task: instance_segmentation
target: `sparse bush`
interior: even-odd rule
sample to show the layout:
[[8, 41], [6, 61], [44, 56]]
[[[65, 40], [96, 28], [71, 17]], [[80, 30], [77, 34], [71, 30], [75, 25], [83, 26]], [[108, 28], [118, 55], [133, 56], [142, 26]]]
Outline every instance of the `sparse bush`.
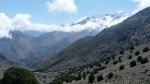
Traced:
[[107, 60], [106, 59], [105, 64], [108, 64], [109, 62], [109, 60]]
[[63, 84], [63, 81], [61, 80], [56, 79], [54, 80], [50, 83], [48, 84]]
[[134, 46], [132, 46], [131, 45], [130, 50], [134, 50]]
[[119, 61], [118, 59], [118, 62], [122, 62], [121, 58]]
[[86, 74], [89, 74], [91, 72], [87, 71]]
[[91, 83], [93, 83], [95, 77], [93, 73], [90, 73], [88, 82]]
[[4, 72], [4, 76], [2, 80], [2, 84], [39, 84], [34, 75], [32, 72], [28, 71], [27, 70], [22, 68], [17, 68], [13, 67], [8, 69]]
[[86, 77], [86, 73], [84, 71], [83, 76], [84, 80]]
[[141, 64], [144, 64], [148, 62], [148, 58], [145, 58], [141, 60]]
[[111, 72], [107, 75], [108, 79], [111, 79], [113, 77], [113, 73]]
[[101, 63], [100, 62], [96, 62], [95, 65], [99, 67], [101, 67]]
[[145, 52], [149, 51], [149, 48], [147, 47], [146, 46], [143, 50], [143, 52]]
[[118, 62], [122, 62], [121, 56], [120, 57], [119, 55]]
[[2, 84], [1, 78], [0, 80], [0, 84]]
[[77, 77], [76, 80], [81, 80], [82, 77], [81, 72], [79, 72]]
[[95, 74], [97, 74], [100, 69], [101, 68], [95, 68], [92, 72]]
[[124, 65], [120, 65], [119, 70], [123, 70], [125, 66]]
[[142, 59], [142, 56], [139, 56], [137, 59], [138, 62], [142, 61], [143, 57]]
[[130, 62], [130, 67], [132, 67], [136, 66], [136, 61], [134, 60]]
[[99, 68], [99, 70], [103, 70], [107, 68], [106, 66], [101, 66], [103, 67]]
[[132, 55], [129, 55], [128, 59], [132, 59]]
[[138, 52], [137, 50], [135, 53], [136, 56], [140, 54], [139, 50]]
[[98, 75], [97, 80], [99, 82], [104, 79], [103, 76], [104, 75]]
[[113, 65], [116, 65], [118, 62], [116, 59], [113, 63]]
[[124, 51], [122, 51], [119, 53], [123, 55], [124, 53]]
[[115, 58], [115, 56], [112, 56], [113, 61]]
[[92, 64], [91, 63], [90, 68], [93, 68], [95, 66]]

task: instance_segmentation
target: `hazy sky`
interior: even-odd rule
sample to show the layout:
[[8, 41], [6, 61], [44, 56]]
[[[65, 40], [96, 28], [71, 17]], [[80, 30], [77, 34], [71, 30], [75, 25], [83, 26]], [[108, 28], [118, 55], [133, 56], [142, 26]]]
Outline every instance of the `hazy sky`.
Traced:
[[124, 11], [126, 12], [130, 12], [134, 9], [136, 8], [139, 3], [133, 1], [139, 1], [137, 0], [99, 0], [0, 0], [0, 13], [5, 13], [9, 18], [13, 18], [15, 15], [19, 13], [24, 14], [28, 14], [31, 16], [30, 20], [34, 23], [54, 24], [66, 24], [74, 22], [81, 18], [85, 16], [90, 16], [103, 14], [107, 14]]

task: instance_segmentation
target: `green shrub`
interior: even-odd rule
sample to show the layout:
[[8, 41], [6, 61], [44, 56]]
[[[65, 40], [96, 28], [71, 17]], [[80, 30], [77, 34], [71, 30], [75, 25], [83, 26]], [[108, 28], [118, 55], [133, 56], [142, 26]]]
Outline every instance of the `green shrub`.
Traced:
[[113, 65], [116, 65], [118, 62], [116, 59], [113, 63]]
[[136, 56], [140, 54], [139, 50], [138, 52], [137, 50], [135, 53]]
[[143, 50], [143, 52], [145, 52], [149, 51], [149, 48], [147, 47], [146, 46]]
[[132, 55], [129, 55], [128, 59], [132, 59]]
[[0, 80], [0, 84], [2, 84], [1, 78]]
[[109, 60], [107, 60], [106, 59], [105, 64], [108, 64], [109, 62]]
[[124, 51], [122, 51], [119, 53], [123, 55], [124, 53]]
[[22, 68], [17, 68], [13, 67], [8, 69], [4, 72], [4, 77], [2, 79], [2, 84], [39, 84], [34, 75], [32, 72], [28, 71], [27, 70]]
[[134, 50], [134, 46], [132, 46], [131, 45], [130, 50]]
[[100, 69], [101, 68], [95, 68], [92, 72], [92, 73], [97, 74]]
[[111, 79], [113, 77], [113, 73], [111, 72], [107, 75], [108, 79]]
[[145, 58], [141, 60], [141, 64], [144, 64], [148, 62], [148, 58]]
[[48, 84], [63, 84], [63, 81], [61, 80], [56, 79], [54, 80], [50, 83]]
[[93, 73], [90, 73], [88, 82], [91, 83], [93, 83], [95, 77]]
[[96, 62], [95, 65], [99, 67], [101, 67], [101, 63], [100, 62]]
[[136, 61], [134, 60], [130, 62], [130, 67], [132, 67], [136, 66]]
[[104, 75], [98, 75], [97, 80], [99, 82], [104, 79], [103, 76]]
[[122, 62], [121, 56], [120, 57], [119, 55], [118, 62]]
[[142, 61], [143, 57], [142, 59], [142, 56], [139, 56], [137, 59], [138, 62]]
[[99, 70], [103, 70], [107, 68], [106, 66], [103, 66], [99, 68]]
[[119, 68], [119, 70], [123, 70], [125, 66], [124, 65], [120, 65]]
[[93, 68], [95, 66], [92, 64], [91, 63], [90, 68]]
[[86, 77], [86, 73], [84, 71], [83, 76], [84, 80]]
[[81, 80], [82, 76], [81, 72], [79, 72], [77, 77], [76, 80]]

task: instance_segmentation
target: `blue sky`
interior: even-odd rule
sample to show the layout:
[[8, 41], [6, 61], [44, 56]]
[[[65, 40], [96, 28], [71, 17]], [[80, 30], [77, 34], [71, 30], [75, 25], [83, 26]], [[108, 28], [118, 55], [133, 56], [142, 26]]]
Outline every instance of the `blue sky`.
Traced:
[[[11, 34], [8, 32], [11, 31], [17, 30], [22, 31], [26, 31], [30, 30], [46, 32], [59, 31], [67, 32], [74, 31], [78, 32], [87, 29], [92, 29], [99, 28], [99, 30], [106, 28], [104, 27], [109, 27], [116, 24], [121, 22], [132, 15], [141, 10], [149, 6], [150, 6], [150, 0], [0, 0], [0, 38], [7, 37], [7, 38], [11, 38]], [[68, 24], [70, 24], [82, 19], [83, 17], [90, 16], [105, 14], [112, 14], [118, 12], [128, 12], [130, 13], [123, 13], [120, 18], [116, 19], [110, 16], [111, 17], [105, 17], [108, 19], [104, 20], [100, 19], [102, 18], [96, 19], [98, 21], [89, 21], [85, 24], [77, 24], [72, 26]], [[66, 24], [63, 26], [59, 25], [61, 24]]]
[[36, 23], [53, 24], [66, 24], [72, 23], [85, 16], [90, 16], [104, 14], [109, 14], [117, 12], [122, 10], [126, 12], [129, 12], [136, 8], [138, 3], [136, 3], [130, 0], [74, 0], [74, 5], [77, 7], [76, 12], [68, 12], [64, 11], [56, 12], [55, 11], [49, 12], [49, 11], [46, 4], [47, 2], [52, 3], [55, 1], [53, 0], [0, 0], [0, 13], [5, 13], [9, 18], [13, 18], [16, 14], [20, 13], [24, 14], [28, 14], [32, 17], [30, 19], [32, 23]]

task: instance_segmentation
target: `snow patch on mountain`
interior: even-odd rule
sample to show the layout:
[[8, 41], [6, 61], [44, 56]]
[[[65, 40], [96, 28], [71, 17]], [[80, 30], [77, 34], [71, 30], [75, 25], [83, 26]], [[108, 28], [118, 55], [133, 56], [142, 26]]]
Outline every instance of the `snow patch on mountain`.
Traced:
[[[78, 20], [76, 23], [72, 24], [72, 26], [81, 25], [82, 26], [86, 25], [90, 25], [88, 26], [90, 27], [86, 26], [86, 28], [91, 29], [99, 29], [99, 31], [104, 30], [102, 29], [107, 28], [117, 24], [121, 22], [131, 16], [132, 16], [132, 13], [114, 13], [116, 14], [111, 14], [97, 15], [90, 17], [84, 17]], [[94, 24], [92, 26], [89, 24]]]
[[100, 31], [113, 25], [117, 24], [121, 22], [132, 15], [132, 13], [120, 13], [110, 14], [98, 15], [90, 17], [84, 17], [80, 19], [76, 22], [70, 25], [71, 24], [58, 25], [54, 24], [50, 24], [46, 25], [48, 24], [36, 23], [32, 23], [30, 20], [30, 18], [31, 16], [27, 14], [17, 14], [14, 18], [10, 18], [3, 13], [0, 13], [0, 38], [7, 37], [7, 38], [11, 38], [11, 34], [8, 32], [16, 30], [23, 31], [23, 32], [26, 31], [31, 31], [48, 32], [58, 31], [65, 32], [79, 32], [85, 30], [96, 30]]

